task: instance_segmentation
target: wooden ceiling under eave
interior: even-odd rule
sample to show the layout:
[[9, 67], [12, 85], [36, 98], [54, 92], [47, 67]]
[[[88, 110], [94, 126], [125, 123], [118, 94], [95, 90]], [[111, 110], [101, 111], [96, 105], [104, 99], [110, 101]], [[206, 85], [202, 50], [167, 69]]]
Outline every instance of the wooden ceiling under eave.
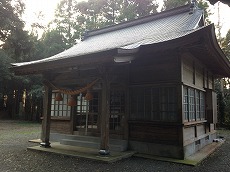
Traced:
[[214, 26], [212, 25], [211, 24], [208, 28], [209, 30], [202, 35], [202, 42], [198, 45], [189, 47], [189, 49], [190, 53], [203, 62], [213, 73], [216, 77], [230, 77], [230, 63], [229, 61], [219, 46], [215, 34]]

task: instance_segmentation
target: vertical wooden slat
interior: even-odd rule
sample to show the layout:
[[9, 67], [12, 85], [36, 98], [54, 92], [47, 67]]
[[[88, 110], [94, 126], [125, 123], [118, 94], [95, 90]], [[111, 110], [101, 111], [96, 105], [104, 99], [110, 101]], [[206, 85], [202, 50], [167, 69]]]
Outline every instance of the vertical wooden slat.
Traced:
[[44, 85], [45, 90], [44, 101], [43, 112], [42, 129], [41, 138], [42, 142], [39, 144], [43, 147], [50, 147], [50, 141], [49, 143], [50, 135], [50, 131], [51, 115], [51, 105], [52, 93], [52, 89], [45, 84]]

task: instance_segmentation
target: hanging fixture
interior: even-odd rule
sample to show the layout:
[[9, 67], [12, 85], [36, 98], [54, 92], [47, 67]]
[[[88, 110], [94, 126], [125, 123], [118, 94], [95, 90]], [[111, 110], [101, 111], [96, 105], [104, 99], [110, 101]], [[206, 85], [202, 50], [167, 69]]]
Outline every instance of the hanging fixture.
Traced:
[[135, 57], [130, 55], [131, 56], [115, 56], [114, 58], [114, 62], [119, 63], [131, 63], [131, 61], [135, 59]]
[[84, 99], [89, 101], [93, 99], [93, 95], [88, 89]]
[[71, 97], [68, 102], [67, 105], [70, 106], [76, 106], [77, 104], [75, 98], [75, 96], [71, 96]]
[[63, 101], [63, 98], [60, 92], [59, 92], [55, 98], [55, 101]]

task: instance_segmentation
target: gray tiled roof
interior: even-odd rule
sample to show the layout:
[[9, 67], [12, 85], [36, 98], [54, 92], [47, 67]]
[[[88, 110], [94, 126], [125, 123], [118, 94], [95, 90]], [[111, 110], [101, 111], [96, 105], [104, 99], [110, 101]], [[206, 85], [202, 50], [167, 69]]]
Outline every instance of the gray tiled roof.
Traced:
[[[33, 64], [38, 63], [45, 63], [51, 61], [55, 61], [61, 59], [70, 58], [72, 57], [77, 58], [84, 55], [115, 49], [132, 49], [137, 48], [142, 45], [154, 44], [178, 38], [182, 37], [191, 33], [199, 29], [199, 23], [202, 18], [203, 14], [203, 10], [197, 9], [191, 14], [189, 14], [189, 6], [186, 6], [187, 10], [185, 10], [179, 13], [171, 15], [167, 15], [163, 17], [155, 18], [153, 16], [153, 19], [136, 25], [130, 25], [130, 26], [106, 32], [101, 31], [99, 34], [92, 34], [84, 40], [67, 50], [51, 57], [35, 61], [11, 64], [15, 66], [20, 66]], [[118, 26], [113, 26], [109, 28], [117, 27]], [[161, 15], [160, 13], [156, 15]]]

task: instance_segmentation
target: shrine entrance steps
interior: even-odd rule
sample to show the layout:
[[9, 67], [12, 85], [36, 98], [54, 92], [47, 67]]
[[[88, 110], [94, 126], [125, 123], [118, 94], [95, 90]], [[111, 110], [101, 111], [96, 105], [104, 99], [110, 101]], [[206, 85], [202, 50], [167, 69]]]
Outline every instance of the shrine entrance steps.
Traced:
[[[61, 145], [66, 145], [82, 147], [87, 148], [100, 149], [100, 137], [89, 136], [75, 135], [71, 135], [55, 133], [51, 133], [50, 138], [51, 141], [60, 142]], [[115, 139], [109, 139], [109, 150], [112, 151], [121, 152], [126, 151], [128, 146], [128, 142], [127, 140]]]

